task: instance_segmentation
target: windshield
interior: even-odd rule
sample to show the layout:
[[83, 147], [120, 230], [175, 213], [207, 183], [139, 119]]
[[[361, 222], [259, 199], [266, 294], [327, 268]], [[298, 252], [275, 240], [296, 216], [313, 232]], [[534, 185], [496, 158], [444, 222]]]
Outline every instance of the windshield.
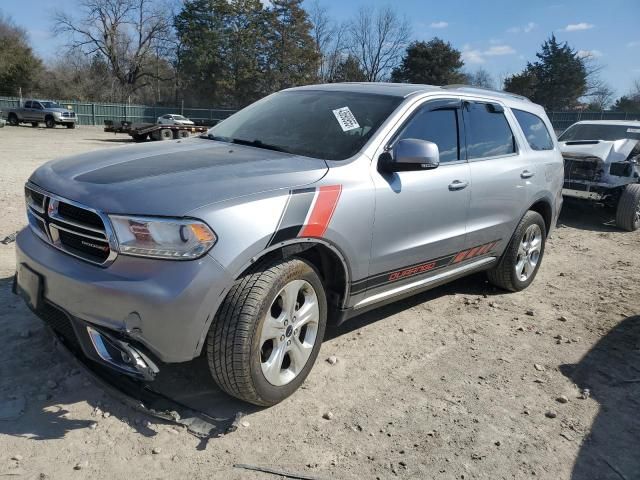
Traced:
[[46, 101], [42, 101], [44, 102], [40, 102], [43, 106], [45, 108], [62, 108], [60, 105], [54, 102]]
[[245, 144], [306, 156], [330, 160], [341, 160], [351, 157], [360, 150], [384, 121], [403, 100], [399, 97], [350, 92], [303, 90], [276, 93], [243, 109], [209, 130], [208, 137], [217, 140]]
[[557, 140], [564, 142], [571, 141], [596, 140], [600, 140], [613, 141], [623, 139], [633, 139], [640, 140], [640, 127], [635, 127], [627, 125], [586, 124], [576, 124], [567, 129]]
[[184, 116], [180, 115], [173, 115], [173, 118], [177, 120], [187, 120]]

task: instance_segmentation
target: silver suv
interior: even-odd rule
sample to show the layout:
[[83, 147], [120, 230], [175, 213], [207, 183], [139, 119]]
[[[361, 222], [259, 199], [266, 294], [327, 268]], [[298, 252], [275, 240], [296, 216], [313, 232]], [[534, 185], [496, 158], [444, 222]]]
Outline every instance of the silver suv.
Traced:
[[445, 87], [399, 84], [333, 84], [289, 89], [267, 97], [228, 118], [200, 138], [98, 151], [48, 163], [36, 170], [26, 185], [28, 225], [17, 237], [17, 270], [15, 290], [72, 350], [127, 375], [149, 382], [166, 362], [187, 362], [205, 351], [213, 378], [225, 392], [256, 405], [273, 405], [300, 387], [315, 362], [328, 321], [338, 323], [373, 308], [484, 269], [493, 283], [510, 291], [525, 289], [533, 280], [543, 259], [546, 237], [555, 224], [562, 204], [563, 161], [544, 109], [519, 96], [460, 86]]

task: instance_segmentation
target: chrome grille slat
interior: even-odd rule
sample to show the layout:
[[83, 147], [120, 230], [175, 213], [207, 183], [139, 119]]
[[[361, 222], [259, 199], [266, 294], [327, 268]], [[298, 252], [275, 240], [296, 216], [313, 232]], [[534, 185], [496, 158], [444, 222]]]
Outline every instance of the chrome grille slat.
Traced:
[[61, 230], [66, 232], [72, 234], [85, 238], [101, 242], [108, 244], [108, 240], [104, 237], [97, 237], [86, 234], [81, 233], [75, 230], [72, 230], [53, 223], [49, 223], [49, 228], [52, 229]]
[[102, 239], [106, 240], [105, 231], [93, 227], [86, 224], [82, 224], [61, 216], [57, 214], [49, 214], [50, 219], [57, 223], [61, 223], [69, 225], [78, 228], [96, 233], [102, 234], [105, 237]]
[[[96, 210], [47, 192], [30, 183], [25, 186], [25, 193], [27, 197], [27, 214], [32, 231], [43, 240], [58, 249], [72, 256], [97, 265], [106, 266], [114, 261], [117, 254], [117, 244], [108, 219], [105, 215]], [[60, 212], [60, 207], [75, 218], [69, 218]], [[103, 228], [98, 228], [101, 223]], [[81, 220], [87, 220], [88, 224]]]

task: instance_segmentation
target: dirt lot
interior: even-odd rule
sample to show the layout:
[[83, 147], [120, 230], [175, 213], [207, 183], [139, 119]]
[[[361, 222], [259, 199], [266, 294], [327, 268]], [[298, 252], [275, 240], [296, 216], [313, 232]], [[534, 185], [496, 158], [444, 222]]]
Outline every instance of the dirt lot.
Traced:
[[[277, 476], [233, 468], [238, 463], [269, 467], [323, 479], [400, 478], [474, 479], [640, 479], [640, 233], [624, 233], [611, 226], [611, 212], [567, 205], [548, 247], [540, 274], [527, 291], [511, 295], [491, 288], [480, 274], [370, 313], [328, 332], [317, 364], [302, 390], [274, 408], [255, 410], [218, 392], [198, 361], [185, 367], [189, 381], [224, 404], [227, 414], [247, 413], [237, 431], [203, 442], [180, 427], [142, 415], [103, 391], [55, 348], [52, 336], [10, 291], [14, 265], [14, 244], [0, 246], [0, 412], [15, 411], [15, 420], [0, 420], [0, 475], [17, 475], [27, 478], [167, 478], [269, 479]], [[8, 127], [0, 130], [0, 194], [4, 207], [0, 222], [0, 239], [25, 225], [22, 187], [32, 170], [51, 158], [101, 148], [112, 148], [115, 156], [123, 139], [90, 127], [52, 130]], [[333, 354], [339, 359], [334, 366], [325, 360]], [[331, 421], [322, 417], [332, 411]]]

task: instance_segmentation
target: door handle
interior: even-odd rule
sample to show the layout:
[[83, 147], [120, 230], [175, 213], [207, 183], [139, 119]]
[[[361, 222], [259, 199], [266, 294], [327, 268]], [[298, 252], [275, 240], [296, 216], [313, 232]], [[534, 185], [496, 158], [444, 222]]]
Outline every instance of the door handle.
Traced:
[[449, 184], [449, 190], [453, 191], [465, 189], [469, 184], [469, 182], [465, 181], [455, 180], [453, 182]]
[[525, 170], [520, 173], [521, 178], [525, 179], [533, 177], [536, 174], [533, 172], [531, 172], [527, 170]]

